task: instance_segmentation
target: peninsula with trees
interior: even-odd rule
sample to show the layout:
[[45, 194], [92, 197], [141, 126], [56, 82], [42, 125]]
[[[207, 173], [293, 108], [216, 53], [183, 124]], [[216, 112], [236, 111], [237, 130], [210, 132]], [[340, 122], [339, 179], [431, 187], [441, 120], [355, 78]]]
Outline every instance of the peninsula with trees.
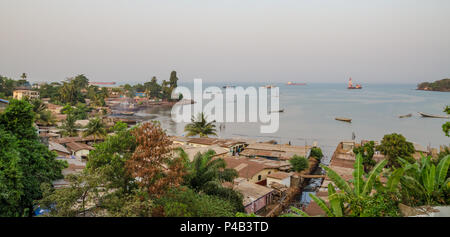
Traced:
[[445, 78], [447, 79], [438, 80], [434, 82], [425, 82], [418, 84], [417, 89], [418, 90], [433, 91], [450, 92], [450, 80], [449, 78]]

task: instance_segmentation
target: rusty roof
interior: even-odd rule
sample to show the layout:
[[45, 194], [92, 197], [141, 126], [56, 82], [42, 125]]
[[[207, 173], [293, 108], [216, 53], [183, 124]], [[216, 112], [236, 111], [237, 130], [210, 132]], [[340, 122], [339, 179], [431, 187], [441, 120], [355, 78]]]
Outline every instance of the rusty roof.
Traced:
[[281, 180], [288, 178], [293, 175], [292, 174], [292, 173], [283, 172], [279, 171], [281, 172], [277, 172], [269, 174], [267, 177], [270, 178]]
[[67, 143], [66, 145], [69, 150], [76, 152], [82, 150], [94, 150], [94, 148], [86, 144], [82, 143], [74, 142], [69, 142], [71, 143]]
[[204, 137], [196, 138], [176, 137], [171, 138], [175, 141], [190, 143], [204, 145], [217, 145], [219, 146], [228, 148], [238, 144], [247, 144], [245, 143], [247, 142], [233, 139], [224, 139], [216, 138]]
[[296, 155], [301, 156], [306, 156], [311, 148], [310, 146], [295, 146], [284, 144], [259, 143], [254, 143], [247, 146], [240, 154], [246, 156], [257, 156], [272, 157], [277, 158], [283, 160], [289, 160], [292, 156]]
[[257, 174], [261, 171], [267, 168], [269, 168], [265, 165], [251, 160], [251, 159], [244, 157], [237, 157], [229, 156], [223, 158], [227, 165], [227, 168], [231, 168], [235, 169], [238, 173], [239, 177], [250, 178]]

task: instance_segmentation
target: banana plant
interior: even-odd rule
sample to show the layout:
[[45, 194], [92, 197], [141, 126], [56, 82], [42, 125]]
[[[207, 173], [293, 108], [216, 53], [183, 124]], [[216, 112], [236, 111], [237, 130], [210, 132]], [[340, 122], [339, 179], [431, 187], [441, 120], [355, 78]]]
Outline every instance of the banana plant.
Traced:
[[[383, 160], [376, 164], [368, 174], [365, 173], [362, 162], [363, 160], [361, 154], [358, 154], [355, 161], [353, 175], [353, 179], [352, 183], [348, 182], [335, 171], [327, 166], [321, 164], [319, 166], [326, 170], [328, 176], [334, 184], [331, 183], [328, 184], [328, 195], [329, 205], [322, 199], [312, 194], [309, 195], [329, 217], [340, 217], [345, 216], [348, 211], [348, 204], [353, 199], [358, 199], [370, 196], [375, 185], [376, 180], [378, 179], [383, 169], [389, 161], [387, 160]], [[400, 168], [393, 171], [390, 175], [385, 185], [382, 187], [383, 191], [395, 192], [398, 188], [401, 178], [405, 171], [405, 168]], [[296, 208], [292, 207], [291, 209], [295, 214], [287, 214], [283, 216], [301, 216], [306, 217], [308, 214]], [[337, 192], [334, 186], [335, 184], [339, 190]]]
[[[376, 164], [371, 171], [367, 175], [367, 179], [363, 179], [365, 175], [362, 162], [363, 160], [361, 154], [358, 154], [355, 161], [353, 175], [353, 188], [350, 186], [352, 185], [340, 176], [333, 170], [327, 166], [320, 164], [321, 167], [326, 170], [328, 176], [339, 189], [344, 192], [347, 198], [354, 198], [365, 197], [370, 195], [373, 189], [375, 182], [379, 176], [385, 165], [387, 164], [388, 160], [383, 160]], [[393, 186], [396, 182], [391, 182]]]
[[399, 159], [406, 174], [400, 180], [402, 187], [406, 189], [412, 195], [421, 199], [425, 200], [426, 204], [430, 205], [434, 203], [439, 202], [445, 191], [449, 190], [450, 184], [450, 178], [446, 179], [447, 174], [450, 166], [450, 154], [440, 160], [437, 166], [431, 162], [431, 157], [422, 156], [421, 161], [411, 164], [402, 159]]

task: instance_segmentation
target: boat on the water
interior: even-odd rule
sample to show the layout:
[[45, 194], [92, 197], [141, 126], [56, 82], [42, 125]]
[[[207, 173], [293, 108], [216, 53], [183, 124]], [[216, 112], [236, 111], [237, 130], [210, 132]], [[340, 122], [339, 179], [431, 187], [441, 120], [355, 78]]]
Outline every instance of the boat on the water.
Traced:
[[289, 85], [301, 85], [302, 86], [307, 84], [305, 83], [295, 83], [290, 81], [286, 84]]
[[437, 118], [442, 118], [449, 119], [450, 117], [450, 116], [446, 116], [438, 115], [429, 114], [421, 112], [417, 112], [422, 116], [424, 117]]
[[399, 116], [399, 118], [404, 118], [411, 117], [412, 116], [411, 112], [410, 114], [402, 115]]
[[228, 88], [235, 88], [235, 86], [231, 85], [226, 85], [222, 87], [225, 89]]
[[281, 109], [277, 111], [271, 111], [271, 113], [273, 113], [280, 112], [278, 113], [284, 112], [284, 109]]
[[134, 112], [123, 111], [118, 113], [121, 115], [130, 116], [134, 115]]
[[353, 86], [352, 80], [350, 76], [348, 84], [348, 89], [362, 89], [362, 86], [360, 84], [356, 84], [356, 86]]
[[336, 116], [335, 120], [346, 122], [351, 123], [352, 119], [349, 118], [337, 117]]
[[270, 88], [274, 88], [277, 86], [273, 85], [266, 85], [261, 87]]

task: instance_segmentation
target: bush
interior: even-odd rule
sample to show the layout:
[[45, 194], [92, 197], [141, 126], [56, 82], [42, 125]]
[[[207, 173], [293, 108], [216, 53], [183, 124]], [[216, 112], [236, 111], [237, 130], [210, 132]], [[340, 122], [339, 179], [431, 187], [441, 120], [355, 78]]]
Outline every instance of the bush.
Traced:
[[388, 160], [388, 167], [400, 167], [400, 162], [399, 164], [398, 158], [402, 158], [412, 163], [416, 162], [412, 156], [415, 151], [413, 144], [410, 142], [406, 141], [406, 139], [403, 135], [395, 133], [391, 133], [393, 134], [388, 134], [383, 137], [381, 144], [377, 148], [382, 154], [387, 156]]
[[309, 166], [308, 160], [305, 157], [294, 155], [289, 161], [293, 168], [296, 172], [300, 172], [307, 169]]
[[383, 193], [377, 193], [372, 196], [368, 196], [363, 198], [351, 199], [349, 204], [350, 210], [350, 216], [359, 217], [394, 217], [399, 216], [398, 202], [396, 201], [387, 194]]
[[238, 212], [230, 201], [223, 199], [219, 197], [196, 192], [186, 187], [179, 187], [171, 190], [163, 197], [156, 201], [157, 204], [163, 207], [164, 215], [168, 217], [233, 217]]
[[311, 157], [313, 157], [320, 161], [323, 157], [323, 154], [321, 148], [317, 147], [313, 147], [312, 149], [311, 147], [310, 156]]

